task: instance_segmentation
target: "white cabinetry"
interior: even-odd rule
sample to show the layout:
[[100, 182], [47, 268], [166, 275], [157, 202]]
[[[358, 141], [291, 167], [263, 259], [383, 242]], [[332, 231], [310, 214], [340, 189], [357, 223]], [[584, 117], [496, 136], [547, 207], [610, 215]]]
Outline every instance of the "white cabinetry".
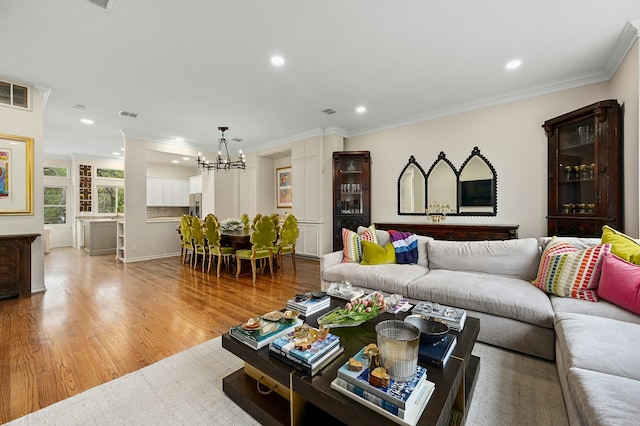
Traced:
[[320, 186], [320, 138], [314, 137], [292, 144], [292, 161], [291, 161], [293, 177], [296, 188], [304, 188], [305, 190], [294, 191], [295, 202], [294, 200], [292, 211], [298, 220], [300, 233], [296, 246], [296, 252], [302, 254], [316, 257], [320, 256], [319, 240], [321, 209], [321, 198], [318, 193]]
[[189, 206], [189, 201], [190, 185], [188, 180], [173, 179], [155, 178], [147, 178], [147, 206]]
[[200, 176], [195, 176], [189, 177], [189, 193], [191, 194], [202, 193], [202, 175], [198, 175]]
[[117, 221], [117, 245], [116, 258], [121, 261], [125, 261], [126, 257], [125, 256], [125, 221]]

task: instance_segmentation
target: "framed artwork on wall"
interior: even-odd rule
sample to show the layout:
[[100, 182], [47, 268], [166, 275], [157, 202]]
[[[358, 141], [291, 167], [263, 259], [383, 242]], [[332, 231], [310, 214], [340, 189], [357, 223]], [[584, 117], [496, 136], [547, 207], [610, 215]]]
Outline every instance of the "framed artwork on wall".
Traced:
[[276, 168], [276, 181], [277, 203], [277, 208], [283, 208], [292, 207], [292, 174], [291, 167]]
[[10, 135], [0, 134], [0, 214], [7, 215], [33, 215], [33, 138]]

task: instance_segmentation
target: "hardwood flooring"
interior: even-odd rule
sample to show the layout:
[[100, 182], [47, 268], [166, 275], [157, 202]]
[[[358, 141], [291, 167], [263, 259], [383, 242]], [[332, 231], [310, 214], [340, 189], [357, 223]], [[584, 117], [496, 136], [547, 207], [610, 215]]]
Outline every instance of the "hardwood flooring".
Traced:
[[29, 298], [0, 300], [0, 423], [4, 423], [146, 366], [224, 333], [233, 325], [240, 323], [255, 315], [284, 307], [286, 300], [298, 293], [316, 290], [320, 287], [318, 260], [297, 258], [297, 273], [293, 273], [290, 257], [284, 259], [284, 276], [272, 279], [268, 273], [258, 275], [256, 283], [252, 283], [249, 263], [242, 266], [249, 274], [238, 279], [223, 270], [220, 278], [210, 274], [181, 265], [178, 257], [123, 264], [115, 260], [113, 255], [91, 257], [81, 250], [70, 248], [55, 248], [45, 256], [45, 283], [48, 291], [34, 294]]

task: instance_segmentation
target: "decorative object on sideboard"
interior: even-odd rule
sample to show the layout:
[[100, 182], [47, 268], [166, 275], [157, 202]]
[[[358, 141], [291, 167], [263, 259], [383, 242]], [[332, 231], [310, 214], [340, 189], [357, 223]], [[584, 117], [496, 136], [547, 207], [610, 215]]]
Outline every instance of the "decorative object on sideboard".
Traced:
[[[198, 153], [197, 163], [198, 167], [209, 172], [212, 169], [217, 170], [244, 169], [246, 168], [246, 161], [245, 156], [240, 149], [238, 160], [232, 160], [229, 154], [228, 147], [228, 142], [224, 136], [224, 132], [228, 130], [228, 127], [218, 127], [222, 134], [221, 138], [219, 140], [219, 146], [217, 156], [215, 160], [211, 162], [205, 159], [205, 157]], [[233, 139], [233, 141], [241, 142], [241, 139]]]
[[426, 210], [427, 218], [429, 220], [433, 223], [439, 223], [445, 221], [446, 215], [452, 213], [452, 210], [449, 204], [436, 201], [437, 202], [430, 203]]

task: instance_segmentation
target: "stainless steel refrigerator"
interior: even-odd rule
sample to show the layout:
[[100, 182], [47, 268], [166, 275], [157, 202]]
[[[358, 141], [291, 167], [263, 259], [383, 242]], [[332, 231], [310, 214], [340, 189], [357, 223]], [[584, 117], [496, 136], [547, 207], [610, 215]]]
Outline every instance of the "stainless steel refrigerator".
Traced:
[[202, 193], [194, 193], [189, 195], [189, 214], [192, 216], [196, 216], [202, 219]]

